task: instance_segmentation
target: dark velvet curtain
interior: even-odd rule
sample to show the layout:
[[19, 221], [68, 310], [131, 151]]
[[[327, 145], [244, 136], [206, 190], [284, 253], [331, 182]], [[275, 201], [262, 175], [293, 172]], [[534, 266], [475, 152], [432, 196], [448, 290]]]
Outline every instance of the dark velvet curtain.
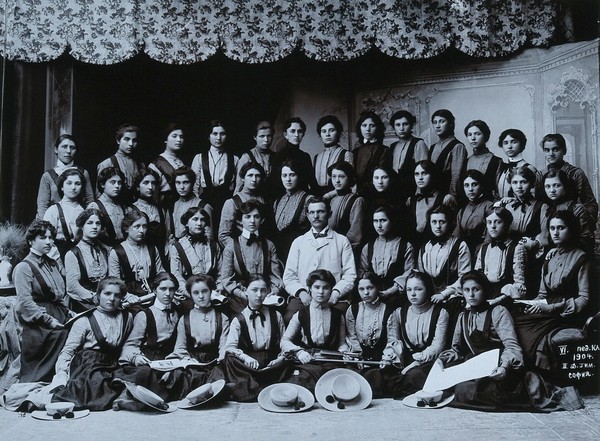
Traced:
[[0, 220], [23, 224], [27, 224], [34, 219], [36, 211], [36, 197], [40, 177], [44, 169], [45, 115], [46, 65], [17, 62], [7, 62], [3, 80], [5, 93], [3, 104], [2, 139], [1, 178], [2, 194]]

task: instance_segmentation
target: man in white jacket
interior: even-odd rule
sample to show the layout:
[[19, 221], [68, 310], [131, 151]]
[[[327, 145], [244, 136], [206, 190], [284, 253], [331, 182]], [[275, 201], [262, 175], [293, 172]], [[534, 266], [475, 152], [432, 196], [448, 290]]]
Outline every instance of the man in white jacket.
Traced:
[[347, 298], [352, 290], [356, 274], [356, 268], [352, 248], [348, 239], [332, 230], [328, 226], [328, 219], [331, 213], [329, 204], [325, 200], [315, 197], [311, 197], [307, 200], [306, 209], [307, 217], [311, 225], [311, 229], [303, 235], [295, 239], [291, 246], [283, 276], [284, 288], [290, 296], [284, 319], [288, 322], [291, 317], [304, 305], [309, 305], [312, 300], [306, 285], [306, 280], [311, 271], [318, 269], [326, 269], [333, 274], [337, 282], [332, 291], [329, 303], [333, 306], [345, 312], [348, 307]]

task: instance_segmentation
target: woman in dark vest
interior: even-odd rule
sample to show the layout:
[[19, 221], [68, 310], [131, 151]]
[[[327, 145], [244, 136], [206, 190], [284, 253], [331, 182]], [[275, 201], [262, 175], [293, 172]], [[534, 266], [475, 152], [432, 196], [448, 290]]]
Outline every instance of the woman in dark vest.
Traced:
[[361, 113], [356, 125], [356, 135], [358, 139], [358, 147], [353, 150], [354, 158], [354, 165], [356, 172], [356, 176], [357, 190], [359, 194], [364, 194], [370, 183], [373, 171], [376, 166], [381, 165], [391, 166], [391, 153], [388, 147], [382, 144], [385, 134], [385, 127], [379, 116], [374, 111], [365, 111]]
[[313, 362], [313, 358], [322, 350], [330, 351], [347, 352], [349, 348], [346, 339], [346, 324], [344, 314], [339, 310], [330, 306], [328, 302], [336, 282], [334, 277], [329, 271], [322, 269], [316, 269], [309, 274], [306, 283], [311, 295], [311, 301], [309, 305], [301, 309], [293, 315], [281, 339], [281, 349], [288, 359], [297, 360], [300, 364], [287, 366], [282, 376], [284, 381], [294, 383], [313, 391], [317, 381], [325, 372], [341, 366], [334, 362]]
[[158, 272], [164, 271], [158, 250], [153, 246], [146, 243], [146, 233], [148, 226], [148, 217], [145, 213], [138, 210], [132, 210], [126, 214], [122, 224], [122, 231], [126, 239], [111, 250], [108, 261], [109, 267], [109, 275], [124, 281], [127, 287], [127, 294], [123, 300], [128, 304], [139, 304], [139, 297], [149, 294], [149, 285], [148, 280], [152, 280]]
[[100, 236], [106, 225], [106, 219], [98, 209], [88, 208], [77, 217], [76, 224], [81, 234], [81, 240], [65, 255], [65, 266], [67, 293], [70, 297], [71, 309], [77, 312], [81, 312], [95, 306], [94, 300], [98, 282], [108, 275], [108, 261], [109, 249], [100, 240]]
[[104, 227], [99, 240], [111, 247], [123, 240], [121, 229], [121, 225], [123, 218], [130, 207], [123, 204], [123, 192], [126, 186], [125, 175], [117, 168], [109, 167], [103, 169], [98, 176], [97, 181], [97, 185], [100, 196], [93, 202], [89, 204], [87, 208], [94, 208], [100, 210], [104, 217]]
[[222, 248], [216, 241], [207, 237], [207, 226], [210, 227], [210, 218], [206, 210], [193, 206], [184, 213], [179, 221], [184, 225], [185, 233], [183, 237], [171, 244], [169, 253], [171, 270], [179, 283], [179, 288], [175, 296], [175, 302], [181, 304], [184, 311], [193, 308], [193, 303], [186, 289], [186, 281], [193, 275], [205, 274], [209, 275], [215, 280], [219, 279], [221, 266]]
[[160, 181], [158, 174], [151, 169], [142, 169], [134, 179], [134, 189], [137, 200], [133, 203], [133, 207], [146, 214], [148, 221], [146, 229], [145, 239], [148, 244], [156, 247], [160, 254], [162, 260], [166, 251], [165, 246], [171, 230], [170, 225], [170, 220], [165, 211], [159, 204], [158, 186]]
[[530, 363], [544, 369], [549, 369], [554, 358], [556, 346], [565, 341], [569, 341], [569, 335], [574, 332], [581, 337], [581, 327], [588, 311], [596, 311], [597, 300], [590, 297], [592, 290], [592, 265], [589, 257], [579, 246], [580, 225], [578, 220], [570, 211], [558, 210], [548, 219], [548, 228], [551, 240], [555, 246], [546, 256], [541, 273], [541, 285], [536, 300], [545, 300], [546, 302], [526, 307], [523, 314], [516, 314], [515, 321], [519, 338], [524, 350], [526, 358]]
[[54, 244], [55, 229], [48, 221], [36, 220], [27, 228], [26, 239], [30, 246], [30, 253], [15, 267], [13, 275], [16, 292], [16, 310], [23, 326], [22, 332], [20, 382], [28, 382], [51, 381], [54, 374], [55, 363], [67, 337], [67, 331], [63, 326], [71, 315], [67, 305], [68, 301], [61, 263], [47, 256]]
[[160, 206], [165, 210], [170, 209], [175, 199], [175, 178], [174, 173], [176, 170], [185, 168], [185, 165], [180, 156], [184, 145], [184, 133], [181, 125], [174, 123], [169, 123], [163, 132], [163, 138], [166, 149], [147, 167], [157, 173], [160, 179], [157, 184], [160, 192]]
[[[82, 189], [85, 184], [85, 180], [83, 175], [77, 168], [71, 168], [64, 171], [58, 178], [58, 189], [61, 199], [59, 202], [49, 207], [44, 215], [43, 219], [51, 223], [54, 227], [56, 231], [56, 237], [54, 242], [58, 250], [60, 257], [64, 258], [66, 252], [74, 246], [79, 233], [75, 223], [77, 217], [84, 209], [82, 202]], [[58, 257], [51, 254], [52, 257]]]
[[[226, 149], [227, 133], [224, 124], [218, 120], [211, 120], [209, 124], [208, 138], [210, 142], [210, 147], [206, 150], [194, 157], [191, 168], [196, 173], [197, 179], [195, 186], [195, 193], [212, 206], [214, 210], [213, 219], [216, 221], [221, 219], [221, 210], [225, 201], [232, 196], [235, 185], [238, 158], [231, 153]], [[216, 225], [213, 231], [218, 231], [218, 225]]]
[[363, 241], [364, 232], [364, 218], [365, 212], [364, 207], [365, 203], [364, 198], [352, 192], [352, 187], [354, 187], [356, 178], [354, 169], [352, 165], [345, 161], [341, 161], [329, 167], [328, 171], [335, 193], [332, 199], [330, 200], [331, 212], [328, 223], [330, 228], [338, 233], [347, 237], [354, 251], [358, 252]]
[[121, 362], [143, 367], [154, 360], [164, 360], [173, 350], [176, 337], [176, 328], [179, 317], [172, 303], [178, 284], [174, 276], [166, 272], [159, 272], [152, 282], [153, 292], [157, 295], [154, 304], [135, 316], [132, 330], [123, 347], [120, 358]]
[[383, 365], [380, 374], [381, 383], [373, 383], [374, 391], [383, 390], [383, 396], [390, 396], [396, 398], [402, 398], [422, 389], [435, 360], [444, 349], [450, 332], [449, 325], [449, 315], [442, 307], [431, 302], [431, 298], [435, 291], [432, 280], [427, 274], [415, 271], [409, 275], [406, 282], [408, 303], [400, 308], [396, 309], [389, 318], [387, 330], [388, 338], [383, 354], [382, 360], [390, 364]]
[[296, 160], [287, 160], [282, 165], [280, 178], [286, 193], [273, 203], [274, 222], [273, 223], [273, 231], [267, 232], [272, 239], [276, 247], [279, 258], [284, 262], [286, 261], [292, 241], [309, 230], [310, 225], [307, 219], [306, 214], [305, 205], [308, 194], [304, 189], [306, 185], [303, 184], [302, 167]]
[[415, 266], [413, 247], [409, 242], [397, 234], [397, 212], [391, 207], [385, 206], [376, 208], [372, 217], [373, 228], [377, 234], [377, 238], [363, 246], [360, 258], [359, 274], [374, 273], [382, 279], [382, 284], [379, 295], [382, 301], [395, 307], [402, 303], [406, 277]]

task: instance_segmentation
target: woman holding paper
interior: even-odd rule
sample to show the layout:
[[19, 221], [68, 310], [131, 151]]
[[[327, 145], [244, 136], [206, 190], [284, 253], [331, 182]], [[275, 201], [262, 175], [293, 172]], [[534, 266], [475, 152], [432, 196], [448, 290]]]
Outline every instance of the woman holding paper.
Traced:
[[591, 262], [589, 256], [578, 247], [580, 236], [580, 222], [571, 211], [559, 210], [548, 219], [548, 227], [550, 238], [556, 247], [549, 251], [544, 262], [541, 275], [541, 284], [538, 295], [531, 304], [525, 307], [524, 313], [516, 317], [517, 332], [526, 354], [531, 363], [542, 369], [550, 369], [552, 365], [553, 348], [562, 342], [566, 342], [580, 336], [582, 323], [585, 319], [589, 301], [590, 291]]
[[482, 410], [500, 410], [509, 403], [516, 407], [529, 405], [529, 401], [524, 402], [522, 383], [524, 368], [523, 354], [517, 339], [513, 321], [507, 309], [499, 304], [491, 308], [487, 300], [493, 288], [483, 273], [476, 271], [471, 271], [462, 276], [461, 281], [463, 294], [469, 309], [459, 315], [452, 342], [451, 348], [441, 353], [438, 360], [446, 367], [458, 364], [481, 353], [497, 348], [501, 350], [498, 366], [485, 376], [479, 379], [466, 381], [455, 386], [455, 397], [452, 406]]
[[545, 381], [541, 376], [525, 369], [523, 353], [517, 337], [513, 320], [505, 307], [498, 305], [491, 307], [487, 301], [491, 291], [490, 281], [481, 272], [473, 271], [466, 274], [461, 278], [462, 290], [469, 309], [460, 315], [454, 333], [451, 349], [444, 351], [436, 361], [446, 367], [456, 365], [475, 356], [494, 349], [501, 349], [497, 366], [489, 371], [481, 372], [479, 378], [462, 382], [455, 385], [454, 390], [455, 397], [450, 406], [485, 411], [531, 411], [574, 410], [584, 406], [576, 390], [572, 387], [561, 390]]

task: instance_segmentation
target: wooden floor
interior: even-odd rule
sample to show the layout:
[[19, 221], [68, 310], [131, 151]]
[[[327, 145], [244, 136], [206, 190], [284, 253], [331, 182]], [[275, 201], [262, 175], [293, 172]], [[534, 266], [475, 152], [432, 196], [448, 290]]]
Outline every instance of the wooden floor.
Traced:
[[35, 441], [97, 440], [110, 441], [159, 440], [163, 441], [212, 440], [267, 440], [290, 441], [313, 440], [364, 440], [368, 441], [393, 440], [408, 440], [413, 441], [430, 440], [459, 441], [502, 440], [513, 441], [600, 440], [600, 396], [584, 397], [586, 408], [578, 411], [543, 414], [535, 413], [488, 413], [446, 408], [425, 410], [406, 407], [401, 402], [388, 399], [375, 400], [366, 410], [346, 413], [330, 412], [318, 406], [304, 413], [292, 414], [277, 414], [264, 411], [256, 403], [244, 404], [229, 402], [217, 408], [197, 410], [179, 410], [170, 414], [147, 412], [108, 411], [91, 413], [88, 417], [76, 420], [46, 421], [35, 420], [29, 415], [21, 417], [16, 413], [0, 409], [0, 440], [7, 441], [31, 440]]

